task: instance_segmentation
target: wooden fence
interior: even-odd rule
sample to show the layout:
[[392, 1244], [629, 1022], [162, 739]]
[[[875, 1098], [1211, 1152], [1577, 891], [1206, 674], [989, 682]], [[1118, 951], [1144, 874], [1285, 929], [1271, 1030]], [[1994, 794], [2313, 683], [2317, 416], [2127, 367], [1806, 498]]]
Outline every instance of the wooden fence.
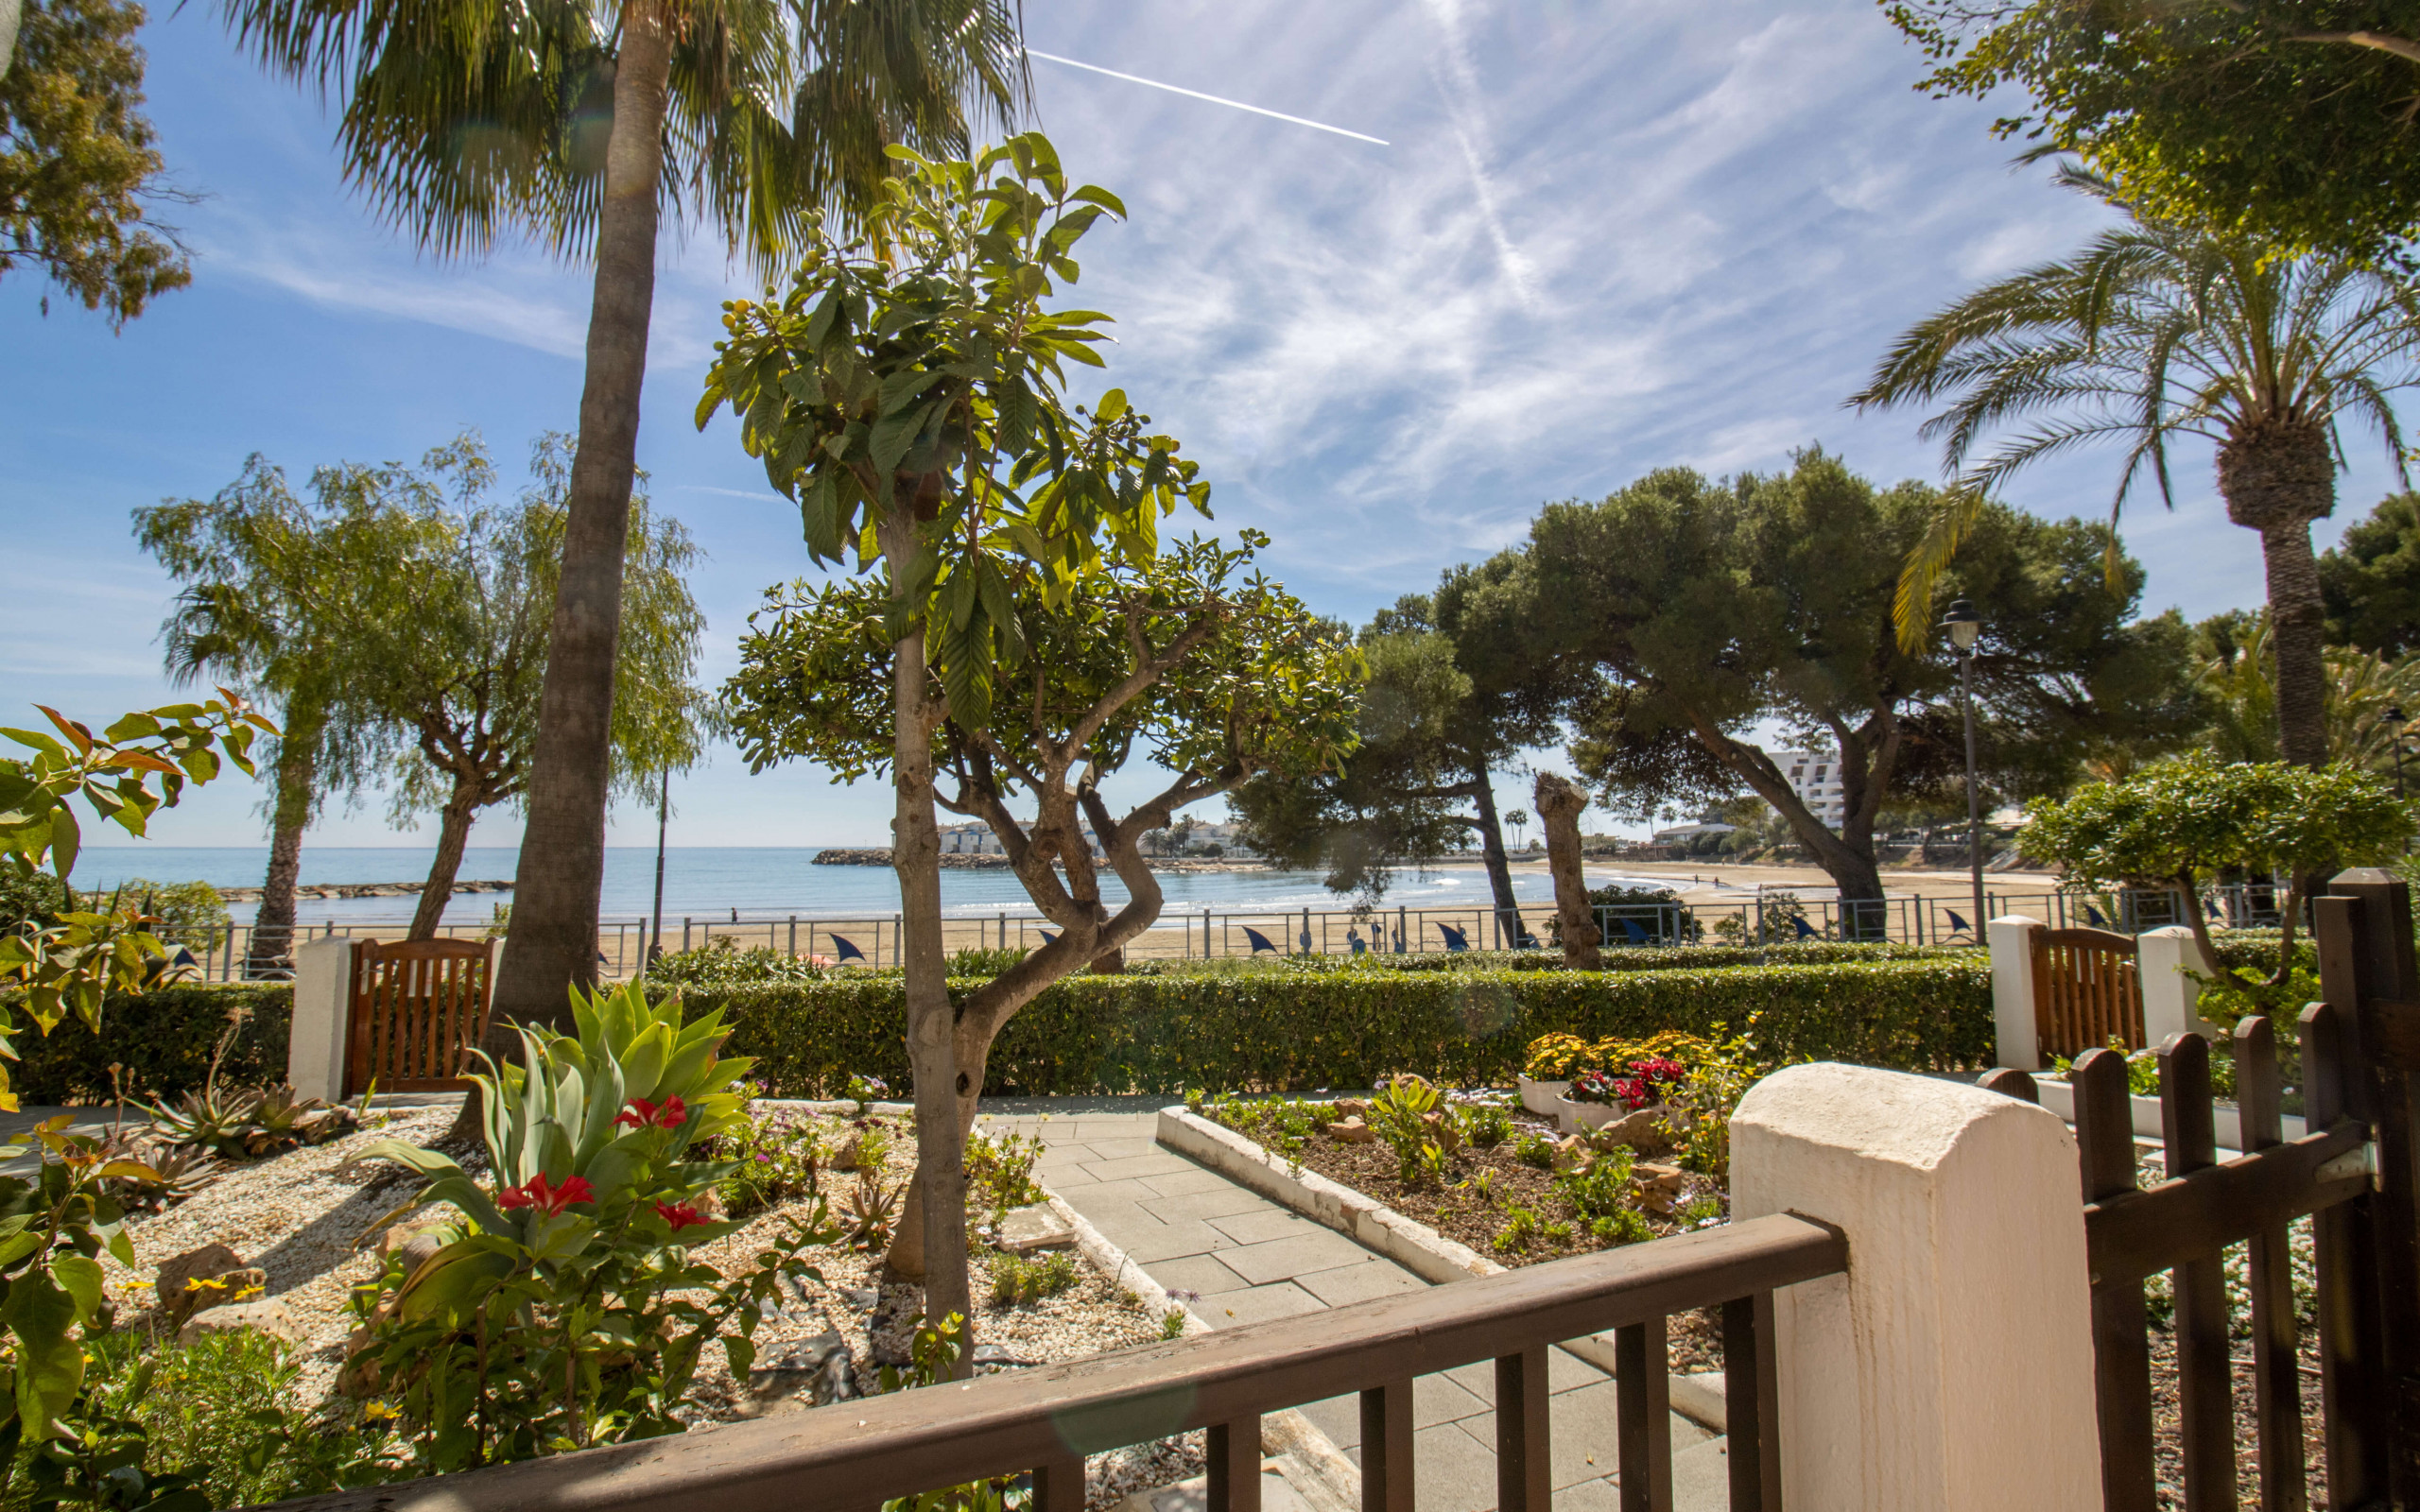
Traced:
[[[2420, 1082], [2420, 1002], [2408, 887], [2379, 871], [2341, 876], [2314, 905], [2325, 999], [2299, 1014], [2299, 1085], [2306, 1134], [2282, 1138], [2287, 1085], [2274, 1025], [2262, 1016], [2242, 1019], [2230, 1039], [2239, 1153], [2220, 1160], [2209, 1040], [2179, 1034], [2159, 1047], [2160, 1180], [2142, 1186], [2126, 1057], [2102, 1048], [2083, 1051], [2071, 1073], [2090, 1269], [2105, 1512], [2152, 1512], [2161, 1505], [2146, 1280], [2164, 1271], [2172, 1276], [2180, 1471], [2187, 1512], [2242, 1505], [2237, 1449], [2234, 1332], [2226, 1282], [2227, 1250], [2244, 1245], [2257, 1504], [2269, 1512], [2300, 1512], [2311, 1504], [2289, 1225], [2310, 1217], [2327, 1509], [2420, 1506], [2420, 1223], [2415, 1223], [2412, 1103]], [[1986, 1074], [1984, 1086], [2031, 1100], [2037, 1094], [2031, 1075], [2006, 1069]]]
[[876, 1512], [887, 1501], [991, 1477], [1032, 1474], [1032, 1512], [1082, 1512], [1085, 1454], [1201, 1428], [1209, 1431], [1208, 1512], [1259, 1512], [1262, 1415], [1353, 1391], [1360, 1397], [1363, 1512], [1414, 1512], [1413, 1379], [1490, 1360], [1495, 1375], [1496, 1506], [1503, 1512], [1548, 1512], [1550, 1483], [1548, 1353], [1558, 1341], [1616, 1330], [1618, 1469], [1622, 1512], [1670, 1508], [1672, 1497], [1666, 1340], [1668, 1316], [1703, 1305], [1723, 1307], [1731, 1512], [1779, 1512], [1781, 1479], [1772, 1299], [1774, 1289], [1843, 1271], [1846, 1242], [1824, 1226], [1781, 1213], [1660, 1241], [1564, 1259], [1481, 1278], [942, 1388], [898, 1392], [831, 1409], [280, 1504], [293, 1512], [519, 1512], [535, 1506], [643, 1512]]
[[2145, 1030], [2136, 941], [2129, 936], [2093, 928], [2051, 928], [2031, 932], [2034, 1020], [2043, 1057], [2075, 1057], [2089, 1049], [2119, 1044], [2129, 1049], [2145, 1048]]

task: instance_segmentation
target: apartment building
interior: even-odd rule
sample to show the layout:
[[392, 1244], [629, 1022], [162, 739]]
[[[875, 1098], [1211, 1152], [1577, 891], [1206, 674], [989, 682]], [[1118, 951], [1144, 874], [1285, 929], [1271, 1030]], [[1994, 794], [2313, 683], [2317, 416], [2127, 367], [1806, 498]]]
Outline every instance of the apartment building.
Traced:
[[1790, 750], [1771, 753], [1799, 800], [1828, 827], [1837, 829], [1844, 818], [1845, 806], [1839, 762], [1835, 752]]

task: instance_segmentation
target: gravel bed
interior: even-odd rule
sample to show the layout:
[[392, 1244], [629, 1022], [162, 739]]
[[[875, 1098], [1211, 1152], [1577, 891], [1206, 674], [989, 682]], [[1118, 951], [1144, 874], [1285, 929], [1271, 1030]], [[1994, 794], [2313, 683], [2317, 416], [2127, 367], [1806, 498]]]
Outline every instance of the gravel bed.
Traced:
[[[377, 1263], [367, 1243], [377, 1221], [407, 1199], [418, 1177], [388, 1162], [357, 1160], [369, 1143], [389, 1137], [433, 1144], [453, 1121], [453, 1108], [399, 1111], [377, 1127], [232, 1170], [202, 1194], [164, 1213], [136, 1217], [127, 1226], [139, 1261], [132, 1271], [106, 1260], [109, 1290], [124, 1321], [139, 1324], [153, 1305], [151, 1280], [159, 1262], [216, 1241], [268, 1273], [264, 1296], [285, 1302], [304, 1332], [296, 1400], [316, 1405], [331, 1393], [354, 1320], [348, 1303], [352, 1287], [376, 1274]], [[881, 1255], [835, 1245], [802, 1252], [821, 1273], [755, 1331], [760, 1372], [798, 1344], [837, 1332], [850, 1351], [852, 1384], [860, 1396], [877, 1393], [882, 1365], [906, 1366], [913, 1320], [924, 1305], [922, 1287], [882, 1280]], [[994, 1251], [970, 1256], [977, 1342], [1007, 1357], [978, 1364], [979, 1374], [1082, 1358], [1162, 1338], [1162, 1320], [1071, 1250], [1080, 1279], [1063, 1293], [1011, 1306], [991, 1301]], [[1132, 1493], [1202, 1473], [1205, 1464], [1201, 1434], [1191, 1434], [1092, 1457], [1088, 1505], [1106, 1508]], [[700, 1360], [692, 1431], [710, 1431], [723, 1423], [811, 1407], [804, 1387], [760, 1396], [734, 1381], [718, 1346]], [[812, 1211], [811, 1198], [766, 1209], [732, 1234], [692, 1252], [728, 1275], [752, 1268], [757, 1253]], [[885, 1185], [904, 1185], [915, 1164], [912, 1121], [895, 1118], [856, 1121], [828, 1115], [816, 1118], [828, 1135], [878, 1123], [891, 1138], [882, 1173]], [[825, 1183], [836, 1197], [854, 1187], [856, 1177], [835, 1174]]]
[[357, 1160], [368, 1145], [389, 1137], [431, 1143], [451, 1125], [452, 1108], [402, 1110], [380, 1124], [321, 1145], [304, 1147], [255, 1163], [221, 1167], [229, 1173], [195, 1197], [167, 1211], [130, 1219], [126, 1228], [139, 1263], [131, 1271], [104, 1256], [107, 1287], [122, 1320], [151, 1310], [153, 1278], [160, 1262], [216, 1241], [266, 1272], [265, 1296], [284, 1300], [304, 1330], [298, 1391], [302, 1401], [320, 1401], [333, 1383], [344, 1341], [354, 1324], [348, 1304], [351, 1287], [374, 1276], [378, 1264], [371, 1249], [354, 1247], [377, 1219], [408, 1197], [418, 1177], [389, 1162]]

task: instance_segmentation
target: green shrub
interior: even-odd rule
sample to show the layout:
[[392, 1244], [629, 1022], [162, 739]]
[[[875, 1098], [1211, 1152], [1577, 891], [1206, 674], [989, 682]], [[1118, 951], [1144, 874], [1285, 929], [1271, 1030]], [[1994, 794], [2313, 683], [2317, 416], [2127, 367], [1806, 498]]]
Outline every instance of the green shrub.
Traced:
[[1523, 1133], [1514, 1143], [1514, 1157], [1521, 1163], [1540, 1170], [1552, 1170], [1556, 1154], [1556, 1141], [1542, 1134]]
[[[1231, 976], [1268, 973], [1322, 974], [1335, 972], [1444, 972], [1565, 970], [1558, 951], [1531, 950], [1322, 954], [1133, 960], [1126, 966], [1127, 974], [1160, 976]], [[1819, 940], [1762, 945], [1609, 946], [1600, 953], [1607, 971], [1666, 971], [1747, 965], [1808, 965], [1922, 959], [1960, 959], [1980, 954], [1973, 947]]]
[[1066, 1291], [1077, 1284], [1080, 1277], [1073, 1259], [1065, 1251], [1050, 1250], [1028, 1258], [1005, 1253], [994, 1261], [992, 1269], [992, 1297], [998, 1306], [1021, 1305]]
[[[1988, 960], [1977, 951], [1949, 957], [1644, 972], [1346, 971], [1232, 975], [1076, 975], [1050, 986], [1005, 1025], [989, 1057], [984, 1089], [991, 1094], [1181, 1093], [1187, 1086], [1293, 1091], [1373, 1085], [1399, 1071], [1454, 1087], [1510, 1083], [1530, 1041], [1550, 1031], [1639, 1039], [1665, 1028], [1704, 1033], [1757, 1016], [1756, 1049], [1767, 1060], [1834, 1059], [1918, 1070], [1962, 1070], [1989, 1064], [1993, 1051]], [[829, 1096], [855, 1074], [869, 1071], [903, 1090], [909, 1082], [900, 979], [872, 973], [800, 983], [688, 991], [694, 1009], [723, 1008], [733, 1031], [729, 1053], [755, 1057], [755, 1075], [777, 1096]], [[951, 989], [961, 997], [980, 984], [960, 980]]]
[[140, 994], [112, 995], [106, 1000], [98, 1034], [76, 1021], [62, 1023], [46, 1037], [26, 1032], [13, 1040], [24, 1059], [10, 1073], [21, 1101], [27, 1105], [103, 1104], [112, 1098], [111, 1062], [125, 1065], [127, 1091], [155, 1100], [171, 1100], [204, 1085], [215, 1048], [234, 1013], [243, 1016], [219, 1068], [222, 1086], [254, 1086], [284, 1083], [287, 1074], [291, 987], [283, 983], [168, 986]]

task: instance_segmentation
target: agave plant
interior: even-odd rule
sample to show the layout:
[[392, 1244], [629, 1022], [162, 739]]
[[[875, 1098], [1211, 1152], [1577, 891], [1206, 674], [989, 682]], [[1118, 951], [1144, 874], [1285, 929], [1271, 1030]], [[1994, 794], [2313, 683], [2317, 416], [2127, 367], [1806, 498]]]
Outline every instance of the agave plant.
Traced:
[[256, 1090], [235, 1090], [222, 1094], [214, 1083], [186, 1092], [175, 1106], [154, 1105], [149, 1109], [151, 1134], [171, 1148], [207, 1149], [220, 1156], [240, 1158], [246, 1154], [244, 1136], [263, 1095]]
[[720, 1238], [739, 1226], [705, 1217], [698, 1203], [734, 1169], [731, 1161], [691, 1159], [699, 1141], [725, 1135], [745, 1120], [744, 1099], [735, 1086], [752, 1062], [715, 1056], [725, 1032], [718, 1012], [683, 1025], [678, 994], [655, 1005], [634, 983], [608, 993], [572, 993], [576, 1035], [522, 1026], [522, 1064], [489, 1061], [476, 1075], [489, 1179], [475, 1179], [449, 1156], [389, 1139], [365, 1154], [395, 1160], [427, 1178], [407, 1208], [442, 1201], [460, 1214], [437, 1249], [406, 1272], [390, 1271], [393, 1291], [371, 1320], [384, 1377], [410, 1381], [406, 1406], [432, 1469], [446, 1469], [670, 1430], [704, 1344], [721, 1337], [734, 1370], [744, 1380], [760, 1300], [779, 1301], [782, 1278], [809, 1273], [795, 1251], [838, 1237], [820, 1217], [769, 1246], [758, 1269], [731, 1280], [687, 1258], [686, 1246]]
[[162, 1212], [207, 1189], [224, 1174], [217, 1157], [206, 1150], [189, 1147], [147, 1152], [126, 1140], [109, 1152], [110, 1160], [125, 1160], [134, 1167], [112, 1178], [111, 1189], [123, 1209], [130, 1212]]

